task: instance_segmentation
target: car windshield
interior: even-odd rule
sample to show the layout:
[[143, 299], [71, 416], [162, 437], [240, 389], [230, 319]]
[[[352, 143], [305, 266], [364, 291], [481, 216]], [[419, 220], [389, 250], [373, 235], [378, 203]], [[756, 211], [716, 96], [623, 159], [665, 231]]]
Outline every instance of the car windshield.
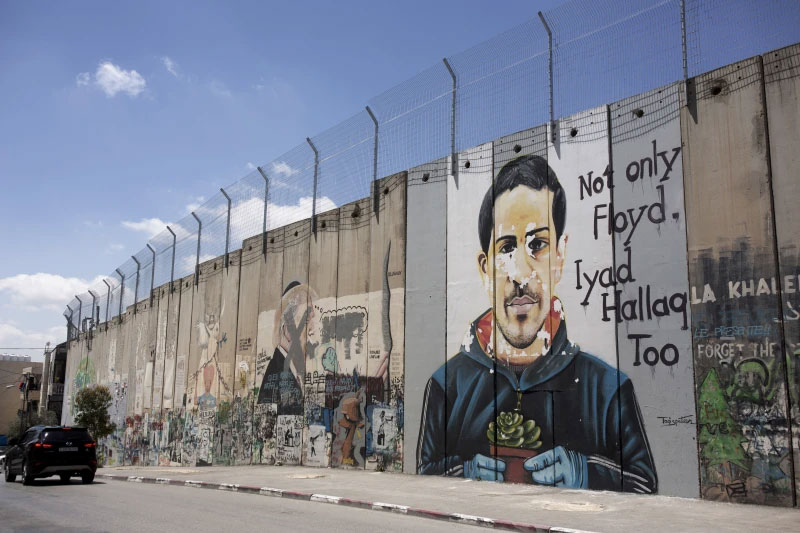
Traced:
[[92, 441], [86, 429], [66, 429], [60, 428], [58, 429], [49, 429], [44, 432], [44, 442], [57, 443], [69, 441], [82, 442]]

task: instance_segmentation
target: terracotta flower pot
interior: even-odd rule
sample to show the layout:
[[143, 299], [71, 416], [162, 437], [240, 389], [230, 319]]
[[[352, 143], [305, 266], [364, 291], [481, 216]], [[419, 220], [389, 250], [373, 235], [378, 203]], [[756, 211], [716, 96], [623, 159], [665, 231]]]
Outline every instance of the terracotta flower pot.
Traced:
[[532, 484], [531, 473], [524, 469], [523, 465], [526, 460], [537, 455], [538, 451], [529, 449], [490, 445], [490, 451], [491, 455], [504, 462], [506, 466], [505, 472], [503, 474], [505, 482]]

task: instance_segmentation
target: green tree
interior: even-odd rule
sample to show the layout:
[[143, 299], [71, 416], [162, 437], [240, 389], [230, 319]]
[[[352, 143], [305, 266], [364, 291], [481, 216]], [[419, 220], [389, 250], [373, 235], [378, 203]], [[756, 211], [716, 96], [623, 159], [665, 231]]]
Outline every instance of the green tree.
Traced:
[[705, 459], [709, 468], [719, 465], [723, 467], [723, 478], [733, 479], [731, 463], [745, 470], [749, 470], [748, 459], [741, 445], [746, 439], [741, 433], [738, 425], [729, 412], [728, 405], [715, 369], [711, 369], [706, 376], [701, 385], [698, 400], [698, 408], [700, 429], [699, 442], [702, 448], [701, 457]]
[[21, 426], [19, 417], [17, 417], [8, 423], [8, 433], [9, 437], [21, 437], [25, 430], [29, 427], [39, 425], [59, 425], [58, 415], [52, 411], [48, 411], [41, 416], [37, 413], [30, 413], [26, 415], [26, 423], [24, 427]]
[[110, 391], [106, 386], [97, 385], [87, 387], [80, 390], [75, 397], [75, 408], [77, 413], [75, 420], [77, 425], [87, 428], [94, 439], [99, 441], [112, 433], [116, 429], [116, 425], [110, 422], [108, 410], [112, 403], [113, 399]]

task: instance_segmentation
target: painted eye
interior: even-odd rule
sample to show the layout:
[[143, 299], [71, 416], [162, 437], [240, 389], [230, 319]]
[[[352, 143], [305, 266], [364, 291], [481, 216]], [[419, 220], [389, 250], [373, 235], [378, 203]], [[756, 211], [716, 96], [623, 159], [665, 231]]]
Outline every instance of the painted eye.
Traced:
[[530, 241], [528, 246], [532, 253], [536, 253], [546, 247], [547, 243], [545, 240], [536, 238]]
[[510, 242], [505, 242], [507, 243], [504, 243], [500, 246], [499, 253], [504, 254], [508, 254], [514, 251], [515, 250], [515, 246], [514, 244]]

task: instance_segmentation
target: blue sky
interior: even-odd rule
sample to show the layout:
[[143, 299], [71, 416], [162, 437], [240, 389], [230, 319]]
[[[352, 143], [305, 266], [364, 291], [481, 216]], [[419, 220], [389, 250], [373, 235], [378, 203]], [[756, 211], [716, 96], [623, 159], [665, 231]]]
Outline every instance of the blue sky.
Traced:
[[453, 54], [468, 48], [563, 2], [510, 0], [501, 4], [482, 1], [398, 2], [358, 1], [342, 2], [32, 2], [2, 2], [0, 12], [0, 228], [0, 352], [38, 354], [9, 348], [59, 342], [66, 336], [62, 312], [67, 301], [141, 249], [158, 221], [174, 221], [222, 187], [250, 172], [248, 165], [269, 162], [310, 137], [359, 112], [371, 98]]

